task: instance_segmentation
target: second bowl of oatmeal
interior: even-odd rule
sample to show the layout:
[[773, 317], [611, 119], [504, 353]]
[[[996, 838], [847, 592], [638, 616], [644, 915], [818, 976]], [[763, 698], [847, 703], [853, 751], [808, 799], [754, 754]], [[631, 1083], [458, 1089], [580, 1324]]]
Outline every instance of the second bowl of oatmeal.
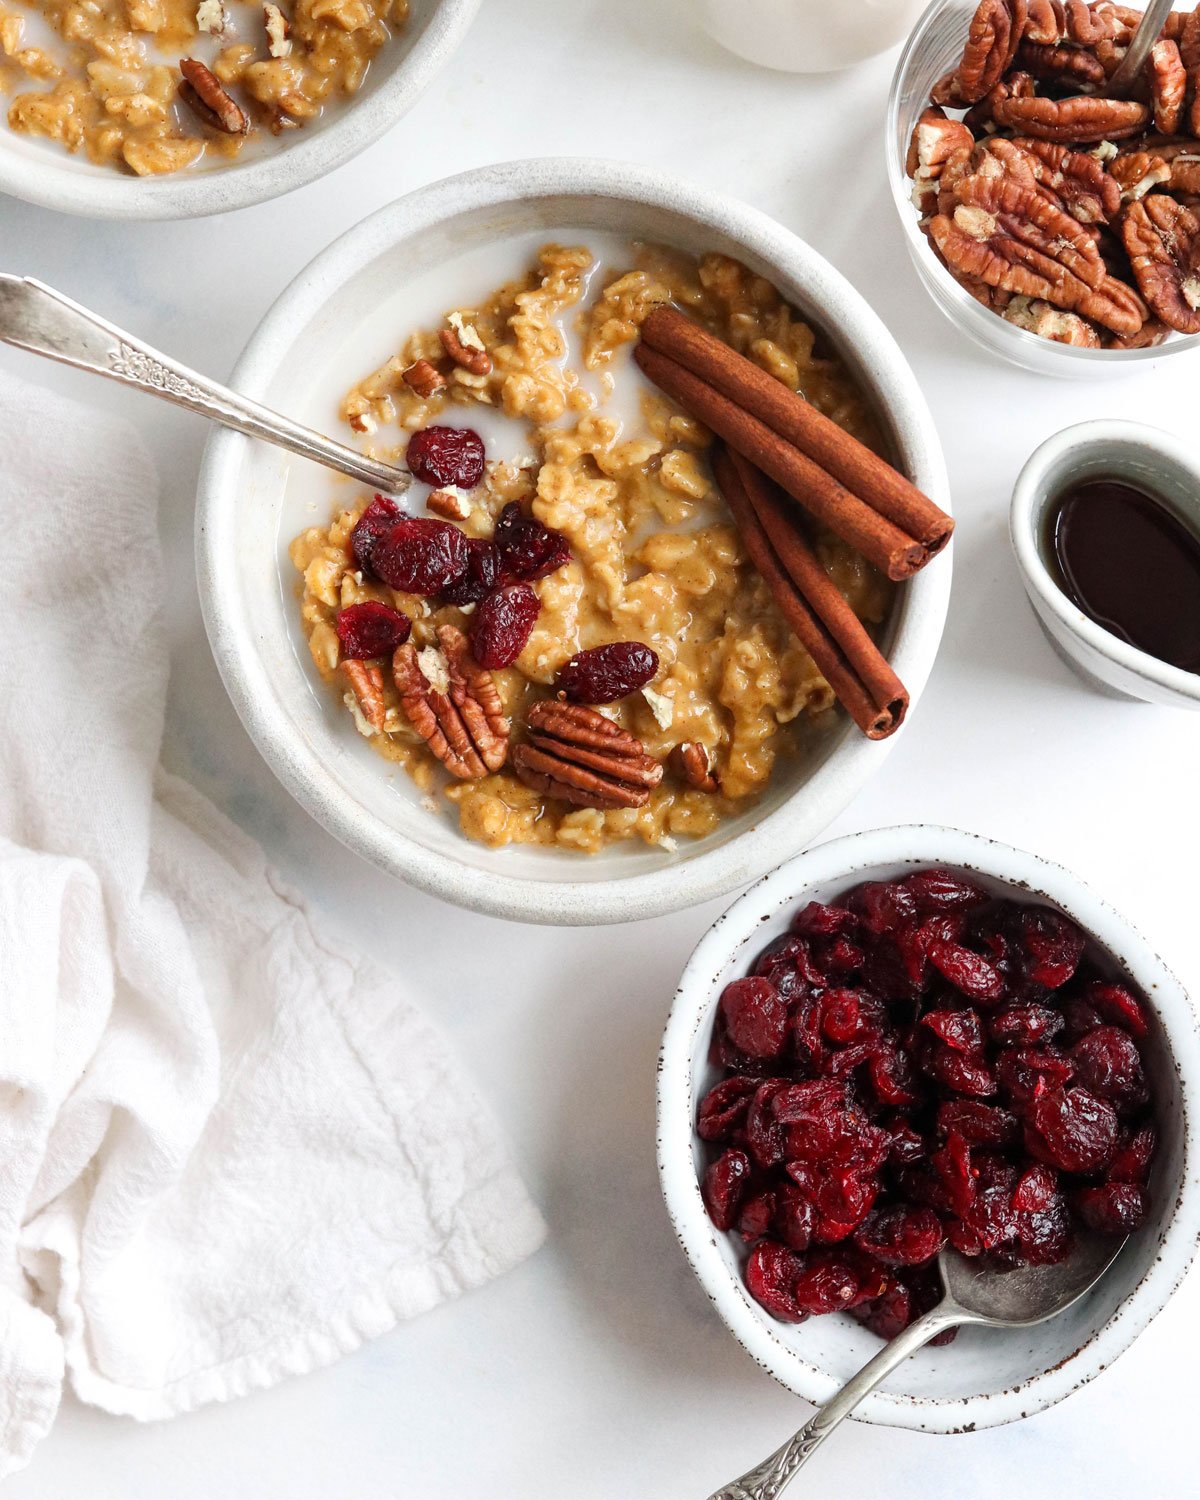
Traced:
[[256, 0], [31, 0], [18, 7], [0, 0], [0, 191], [49, 208], [96, 218], [173, 220], [225, 212], [277, 197], [316, 180], [364, 150], [406, 113], [458, 47], [481, 0], [281, 0], [263, 5]]
[[[228, 432], [214, 433], [201, 475], [197, 540], [201, 594], [216, 659], [243, 721], [281, 780], [330, 831], [388, 871], [460, 905], [523, 920], [581, 924], [654, 916], [734, 889], [814, 837], [846, 804], [887, 753], [833, 706], [832, 690], [794, 638], [745, 554], [707, 463], [711, 435], [642, 379], [631, 353], [647, 312], [668, 299], [768, 369], [944, 504], [946, 477], [929, 411], [894, 341], [855, 291], [805, 244], [757, 211], [641, 168], [590, 161], [541, 161], [486, 168], [427, 188], [370, 217], [320, 256], [275, 305], [234, 372], [237, 386], [328, 430], [340, 419], [376, 454], [405, 457], [418, 478], [398, 517], [355, 485]], [[835, 538], [817, 531], [813, 548], [916, 702], [937, 651], [950, 586], [948, 557], [896, 587]], [[476, 719], [462, 745], [428, 705], [456, 686]], [[595, 795], [594, 765], [575, 753], [599, 732], [608, 795]], [[597, 685], [597, 666], [617, 672], [611, 693]], [[484, 601], [499, 583], [507, 611]], [[583, 765], [586, 795], [567, 785]]]

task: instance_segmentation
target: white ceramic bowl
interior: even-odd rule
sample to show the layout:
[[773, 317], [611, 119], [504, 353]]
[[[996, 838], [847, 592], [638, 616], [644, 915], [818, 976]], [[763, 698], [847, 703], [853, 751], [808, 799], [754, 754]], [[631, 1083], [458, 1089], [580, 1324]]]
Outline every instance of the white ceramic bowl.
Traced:
[[0, 192], [49, 208], [98, 219], [185, 219], [230, 211], [273, 199], [315, 181], [367, 148], [406, 113], [460, 45], [479, 7], [480, 0], [415, 0], [406, 30], [376, 54], [360, 92], [329, 110], [325, 118], [275, 141], [269, 139], [232, 162], [160, 177], [138, 178], [65, 152], [59, 145], [14, 132], [0, 119]]
[[[381, 761], [354, 732], [333, 696], [320, 690], [298, 626], [286, 540], [314, 517], [287, 513], [289, 474], [304, 462], [230, 432], [214, 433], [199, 480], [196, 557], [206, 622], [217, 663], [244, 723], [271, 766], [304, 806], [335, 835], [386, 870], [450, 901], [505, 917], [562, 924], [625, 921], [686, 907], [741, 886], [813, 839], [881, 764], [889, 745], [869, 742], [840, 714], [802, 762], [782, 767], [759, 805], [698, 844], [681, 839], [678, 852], [618, 845], [592, 857], [519, 846], [495, 852], [467, 839], [448, 816], [427, 811], [405, 774]], [[770, 278], [827, 335], [878, 410], [901, 467], [940, 504], [948, 504], [943, 460], [928, 408], [909, 367], [882, 323], [844, 279], [793, 234], [749, 207], [642, 168], [612, 163], [552, 159], [485, 168], [426, 188], [375, 214], [333, 244], [288, 288], [254, 335], [233, 376], [236, 387], [298, 417], [332, 428], [339, 397], [355, 377], [394, 353], [398, 340], [418, 319], [439, 318], [456, 297], [482, 294], [527, 261], [513, 261], [513, 243], [603, 233], [668, 242], [688, 251], [727, 251]], [[914, 699], [925, 685], [943, 628], [950, 581], [949, 561], [942, 557], [901, 589], [883, 644]], [[440, 279], [418, 315], [408, 295], [428, 273]], [[326, 516], [336, 492], [326, 484], [308, 508]]]
[[1046, 339], [1010, 323], [975, 300], [950, 274], [930, 247], [911, 199], [912, 185], [906, 170], [907, 149], [918, 117], [927, 105], [933, 84], [959, 61], [978, 0], [934, 0], [914, 30], [898, 62], [890, 94], [885, 129], [885, 149], [889, 182], [907, 247], [923, 283], [938, 307], [960, 330], [990, 352], [1036, 373], [1059, 377], [1092, 379], [1101, 376], [1128, 376], [1152, 362], [1194, 351], [1200, 344], [1200, 335], [1173, 335], [1159, 347], [1125, 351], [1079, 348]]
[[1078, 424], [1051, 437], [1032, 454], [1017, 480], [1010, 510], [1010, 534], [1022, 581], [1040, 624], [1058, 653], [1086, 680], [1112, 695], [1183, 708], [1200, 709], [1200, 676], [1157, 659], [1117, 637], [1084, 614], [1059, 585], [1048, 524], [1055, 503], [1066, 491], [1095, 478], [1120, 480], [1160, 498], [1192, 532], [1200, 533], [1200, 464], [1192, 447], [1170, 434], [1139, 423], [1106, 420]]
[[717, 41], [737, 55], [762, 66], [801, 73], [820, 73], [844, 69], [885, 51], [901, 42], [921, 11], [925, 0], [840, 0], [833, 6], [826, 0], [742, 0], [734, 6], [727, 0], [699, 0], [699, 11], [704, 26]]
[[823, 1403], [880, 1348], [879, 1340], [846, 1315], [832, 1315], [789, 1326], [772, 1319], [745, 1291], [735, 1237], [713, 1229], [697, 1187], [706, 1149], [693, 1130], [697, 1104], [719, 1076], [706, 1057], [716, 1008], [726, 982], [745, 973], [759, 951], [787, 929], [790, 917], [809, 900], [827, 901], [864, 880], [892, 878], [917, 868], [942, 865], [965, 871], [994, 892], [1047, 903], [1066, 913], [1108, 951], [1149, 1001], [1157, 1022], [1144, 1048], [1162, 1138], [1153, 1175], [1151, 1221], [1125, 1248], [1098, 1287], [1076, 1306], [1035, 1330], [963, 1329], [949, 1347], [923, 1350], [907, 1362], [857, 1410], [861, 1420], [945, 1434], [1003, 1424], [1049, 1407], [1095, 1377], [1133, 1342], [1180, 1284], [1194, 1256], [1200, 1224], [1200, 1032], [1188, 995], [1143, 938], [1102, 899], [1057, 865], [978, 836], [936, 827], [916, 826], [873, 831], [839, 839], [805, 853], [760, 881], [714, 924], [687, 964], [668, 1023], [658, 1068], [658, 1149], [660, 1176], [668, 1210], [686, 1255], [719, 1314], [749, 1353], [785, 1386], [813, 1403]]

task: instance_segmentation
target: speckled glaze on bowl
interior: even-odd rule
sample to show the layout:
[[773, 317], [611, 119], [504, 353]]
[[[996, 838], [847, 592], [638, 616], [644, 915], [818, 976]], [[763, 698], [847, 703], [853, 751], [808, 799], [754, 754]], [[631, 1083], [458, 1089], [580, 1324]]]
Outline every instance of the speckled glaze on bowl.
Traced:
[[1044, 902], [1066, 913], [1105, 949], [1150, 1002], [1157, 1024], [1143, 1047], [1156, 1106], [1161, 1145], [1151, 1181], [1151, 1221], [1125, 1248], [1096, 1289], [1070, 1310], [1038, 1328], [1019, 1330], [963, 1329], [950, 1347], [920, 1351], [857, 1409], [858, 1420], [937, 1433], [968, 1431], [1012, 1422], [1053, 1405], [1096, 1377], [1132, 1344], [1180, 1285], [1195, 1255], [1200, 1227], [1200, 1027], [1186, 992], [1144, 938], [1082, 882], [1054, 863], [975, 835], [921, 824], [856, 834], [814, 848], [765, 877], [726, 912], [702, 939], [684, 971], [663, 1040], [658, 1081], [658, 1162], [665, 1202], [684, 1252], [722, 1319], [750, 1354], [786, 1387], [815, 1404], [824, 1402], [879, 1349], [879, 1340], [847, 1316], [833, 1315], [790, 1326], [773, 1320], [745, 1291], [733, 1237], [713, 1229], [697, 1186], [705, 1149], [694, 1130], [697, 1104], [719, 1075], [706, 1059], [712, 1024], [723, 985], [746, 972], [758, 952], [787, 928], [791, 916], [808, 900], [830, 900], [855, 884], [938, 864], [964, 871], [993, 891]]
[[0, 118], [0, 191], [43, 207], [99, 219], [164, 220], [192, 218], [227, 212], [277, 198], [319, 179], [367, 148], [407, 113], [460, 46], [482, 0], [413, 0], [410, 19], [403, 33], [376, 54], [361, 91], [329, 111], [328, 117], [226, 164], [159, 177], [135, 177], [67, 153], [56, 145], [13, 132]]
[[1127, 643], [1088, 617], [1061, 588], [1053, 563], [1048, 521], [1054, 504], [1066, 491], [1093, 479], [1116, 479], [1158, 497], [1192, 533], [1200, 534], [1200, 466], [1193, 447], [1173, 435], [1141, 423], [1107, 420], [1078, 424], [1051, 437], [1031, 455], [1016, 482], [1010, 512], [1010, 537], [1025, 590], [1042, 628], [1057, 652], [1084, 680], [1111, 696], [1200, 711], [1200, 675], [1160, 660]]
[[[233, 702], [264, 757], [300, 802], [337, 837], [384, 869], [444, 899], [496, 915], [547, 924], [591, 924], [651, 917], [727, 893], [750, 881], [815, 838], [882, 763], [891, 742], [870, 743], [841, 715], [797, 764], [781, 766], [760, 803], [697, 844], [681, 838], [677, 851], [615, 845], [592, 857], [524, 845], [496, 851], [467, 839], [447, 816], [428, 811], [402, 773], [388, 783], [383, 762], [319, 699], [302, 640], [298, 652], [295, 602], [278, 572], [278, 518], [289, 464], [302, 462], [231, 432], [216, 430], [199, 477], [197, 559], [201, 597], [211, 644]], [[334, 243], [287, 290], [255, 333], [232, 379], [238, 388], [283, 411], [297, 410], [331, 349], [402, 280], [481, 246], [498, 248], [511, 236], [611, 233], [666, 242], [694, 252], [725, 251], [775, 281], [788, 298], [826, 334], [876, 408], [900, 465], [935, 501], [949, 506], [943, 460], [930, 413], [911, 370], [882, 323], [849, 284], [807, 245], [757, 210], [646, 169], [614, 163], [557, 159], [487, 167], [428, 187], [378, 212]], [[883, 644], [915, 701], [932, 666], [942, 631], [950, 583], [950, 561], [945, 554], [900, 590]]]

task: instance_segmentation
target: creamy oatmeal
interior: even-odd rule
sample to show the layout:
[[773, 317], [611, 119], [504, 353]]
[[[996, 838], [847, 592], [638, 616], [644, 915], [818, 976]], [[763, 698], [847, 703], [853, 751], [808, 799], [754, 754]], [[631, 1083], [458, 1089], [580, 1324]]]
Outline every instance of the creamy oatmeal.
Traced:
[[[469, 426], [484, 406], [521, 425], [523, 451], [516, 461], [488, 461], [474, 488], [413, 486], [404, 509], [438, 517], [483, 548], [498, 526], [528, 517], [569, 546], [567, 561], [533, 582], [536, 618], [516, 661], [489, 674], [511, 728], [512, 751], [502, 768], [453, 779], [412, 709], [414, 686], [453, 695], [457, 665], [479, 671], [463, 641], [479, 639], [487, 604], [472, 601], [464, 609], [391, 587], [364, 571], [351, 546], [370, 495], [294, 539], [289, 555], [302, 576], [299, 608], [314, 664], [378, 754], [402, 766], [429, 797], [455, 803], [465, 834], [492, 846], [524, 841], [586, 851], [635, 836], [659, 846], [705, 834], [763, 792], [778, 758], [794, 755], [833, 709], [833, 692], [785, 624], [765, 584], [749, 563], [707, 463], [711, 434], [640, 379], [628, 355], [642, 321], [654, 307], [671, 301], [870, 446], [879, 446], [868, 410], [841, 367], [817, 350], [815, 336], [766, 281], [721, 255], [696, 260], [656, 247], [631, 247], [628, 270], [600, 274], [584, 246], [547, 245], [527, 274], [476, 305], [452, 310], [444, 327], [417, 332], [382, 366], [348, 393], [341, 414], [380, 457], [399, 458], [408, 434]], [[542, 731], [555, 734], [563, 667], [579, 652], [614, 643], [636, 643], [656, 658], [652, 681], [598, 709], [613, 731], [602, 753], [628, 754], [640, 780], [636, 805], [577, 806], [518, 777], [522, 745]], [[812, 537], [819, 556], [860, 618], [877, 625], [887, 614], [892, 586], [832, 534]], [[346, 660], [338, 624], [344, 610], [368, 602], [401, 612], [412, 635], [392, 660]]]
[[170, 173], [199, 162], [234, 158], [262, 129], [277, 134], [303, 126], [360, 88], [372, 58], [407, 19], [410, 0], [286, 0], [264, 4], [235, 0], [0, 0], [0, 95], [8, 97], [7, 119], [11, 129], [55, 141], [70, 152], [144, 176]]

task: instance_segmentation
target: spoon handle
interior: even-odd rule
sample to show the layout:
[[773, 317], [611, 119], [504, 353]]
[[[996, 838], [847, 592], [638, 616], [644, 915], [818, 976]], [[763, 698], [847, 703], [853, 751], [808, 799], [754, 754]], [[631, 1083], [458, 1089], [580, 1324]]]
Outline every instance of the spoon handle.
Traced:
[[261, 438], [357, 479], [392, 496], [402, 494], [412, 480], [405, 472], [373, 460], [284, 417], [182, 365], [38, 281], [0, 273], [0, 340], [71, 366], [95, 373], [167, 400], [252, 437]]
[[964, 1319], [961, 1309], [939, 1304], [906, 1328], [877, 1354], [822, 1407], [817, 1410], [807, 1424], [779, 1449], [756, 1467], [716, 1492], [709, 1500], [776, 1500], [795, 1474], [840, 1424], [895, 1368], [938, 1334], [960, 1323]]
[[1105, 91], [1110, 97], [1125, 97], [1141, 76], [1144, 65], [1154, 44], [1161, 34], [1168, 15], [1173, 8], [1174, 0], [1149, 0], [1143, 18], [1130, 42], [1125, 56], [1109, 81]]

